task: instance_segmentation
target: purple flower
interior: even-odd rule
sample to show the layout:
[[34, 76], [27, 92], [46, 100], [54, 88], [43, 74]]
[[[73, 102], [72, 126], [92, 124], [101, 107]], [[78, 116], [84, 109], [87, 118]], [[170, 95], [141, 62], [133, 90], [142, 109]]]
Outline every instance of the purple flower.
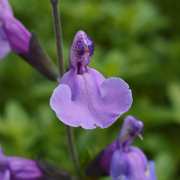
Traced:
[[8, 0], [0, 0], [0, 48], [0, 59], [4, 57], [10, 50], [11, 48], [15, 53], [19, 54], [20, 53], [28, 53], [29, 51], [29, 45], [31, 37], [31, 35], [27, 29], [23, 26], [21, 22], [20, 22], [15, 18], [14, 18], [12, 10]]
[[63, 122], [68, 125], [76, 127], [81, 126], [86, 129], [92, 129], [97, 126], [103, 128], [105, 128], [109, 126], [119, 118], [121, 114], [127, 111], [130, 107], [132, 103], [132, 95], [130, 90], [128, 84], [121, 79], [113, 77], [105, 80], [104, 76], [97, 71], [88, 67], [87, 66], [90, 61], [92, 56], [94, 52], [94, 45], [92, 39], [87, 36], [84, 31], [78, 31], [75, 37], [69, 53], [69, 64], [70, 62], [69, 70], [62, 78], [58, 87], [54, 91], [50, 100], [50, 104], [52, 109], [56, 112], [57, 117]]
[[0, 145], [0, 180], [37, 180], [41, 178], [43, 176], [40, 170], [37, 165], [34, 161], [22, 158], [16, 157], [7, 157], [4, 155]]
[[139, 120], [135, 118], [132, 116], [127, 116], [124, 121], [124, 123], [121, 129], [117, 140], [115, 141], [106, 148], [104, 149], [100, 160], [99, 165], [104, 171], [110, 174], [113, 180], [156, 180], [155, 167], [155, 165], [153, 161], [148, 161], [145, 155], [140, 149], [136, 147], [130, 146], [130, 144], [133, 140], [135, 138], [140, 135], [141, 132], [143, 128], [143, 123]]

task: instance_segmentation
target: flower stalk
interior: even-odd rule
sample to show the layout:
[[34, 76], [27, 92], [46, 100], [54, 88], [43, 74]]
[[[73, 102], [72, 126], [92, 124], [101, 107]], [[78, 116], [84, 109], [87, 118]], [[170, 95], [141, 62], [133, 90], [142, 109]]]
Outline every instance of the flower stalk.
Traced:
[[60, 74], [61, 78], [65, 72], [64, 62], [63, 57], [63, 51], [62, 38], [61, 27], [60, 18], [58, 4], [59, 0], [50, 0], [50, 1], [52, 5], [53, 13], [54, 25], [55, 35], [56, 43], [57, 53], [58, 63]]
[[[60, 18], [58, 4], [59, 0], [50, 0], [51, 4], [52, 4], [53, 14], [54, 23], [55, 35], [57, 51], [58, 64], [60, 73], [60, 78], [64, 75], [65, 71], [65, 69], [63, 57], [62, 37], [61, 29]], [[72, 128], [70, 126], [66, 125], [65, 124], [66, 128], [66, 132], [68, 144], [69, 149], [72, 159], [77, 176], [81, 179], [81, 175], [80, 170], [78, 159], [75, 146], [73, 137], [74, 137]]]
[[66, 133], [68, 140], [68, 145], [71, 156], [73, 161], [74, 167], [78, 177], [79, 177], [79, 180], [81, 179], [81, 175], [80, 170], [78, 159], [75, 146], [74, 142], [74, 138], [73, 131], [72, 127], [71, 127], [67, 125], [66, 126]]

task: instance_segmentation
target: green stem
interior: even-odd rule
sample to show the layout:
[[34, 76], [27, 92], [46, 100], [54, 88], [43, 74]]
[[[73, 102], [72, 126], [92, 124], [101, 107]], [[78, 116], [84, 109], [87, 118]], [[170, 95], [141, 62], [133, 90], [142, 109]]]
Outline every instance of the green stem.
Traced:
[[61, 78], [65, 72], [64, 62], [63, 57], [63, 53], [62, 36], [61, 29], [60, 18], [58, 4], [59, 0], [50, 0], [51, 4], [52, 4], [53, 12], [54, 25], [55, 33], [56, 45], [57, 51], [58, 63], [60, 74]]
[[[55, 35], [57, 51], [58, 62], [60, 74], [60, 78], [64, 75], [65, 71], [63, 56], [62, 43], [62, 39], [61, 26], [60, 22], [58, 4], [59, 0], [50, 0], [50, 1], [52, 5], [53, 11], [54, 27], [55, 31]], [[80, 170], [79, 163], [78, 159], [74, 142], [74, 139], [72, 127], [66, 125], [66, 132], [68, 143], [69, 150], [71, 155], [75, 170], [79, 179], [81, 179], [81, 175]]]
[[73, 161], [74, 167], [76, 171], [77, 175], [79, 178], [80, 179], [81, 179], [81, 175], [80, 170], [78, 159], [75, 146], [74, 142], [74, 138], [73, 131], [72, 127], [71, 127], [67, 125], [66, 126], [66, 132], [68, 140], [68, 144], [71, 156]]

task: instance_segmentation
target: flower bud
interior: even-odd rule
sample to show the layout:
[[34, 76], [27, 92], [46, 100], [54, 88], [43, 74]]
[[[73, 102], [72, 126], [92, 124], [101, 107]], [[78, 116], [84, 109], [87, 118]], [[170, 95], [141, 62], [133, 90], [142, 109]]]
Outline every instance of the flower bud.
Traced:
[[0, 180], [13, 180], [38, 180], [43, 177], [43, 175], [36, 162], [31, 160], [17, 157], [8, 157], [4, 155], [0, 145]]
[[23, 25], [23, 24], [14, 17], [11, 7], [7, 0], [0, 0], [0, 47], [1, 45], [0, 52], [0, 59], [4, 57], [11, 49], [22, 58], [31, 65], [44, 76], [48, 79], [54, 81], [59, 81], [59, 75], [58, 71], [56, 67], [51, 60], [47, 55], [38, 41], [38, 40], [34, 34], [33, 32], [31, 36], [31, 34]]

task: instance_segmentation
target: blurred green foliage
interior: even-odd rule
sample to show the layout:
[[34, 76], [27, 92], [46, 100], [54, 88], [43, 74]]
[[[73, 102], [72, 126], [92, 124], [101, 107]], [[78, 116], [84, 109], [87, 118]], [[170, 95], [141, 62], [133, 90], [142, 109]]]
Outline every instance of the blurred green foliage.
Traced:
[[[132, 144], [141, 148], [146, 154], [148, 158], [156, 161], [156, 169], [158, 180], [180, 180], [180, 173], [179, 169], [180, 163], [180, 76], [180, 14], [179, 16], [180, 2], [177, 0], [130, 0], [79, 0], [75, 1], [71, 0], [65, 1], [61, 0], [59, 5], [61, 14], [61, 19], [63, 35], [64, 53], [66, 67], [68, 67], [68, 53], [75, 34], [80, 29], [84, 30], [95, 41], [95, 52], [92, 60], [89, 66], [98, 70], [106, 77], [114, 76], [123, 78], [130, 86], [132, 90], [134, 102], [130, 110], [126, 113], [110, 127], [106, 129], [85, 130], [81, 128], [74, 128], [75, 134], [75, 139], [80, 159], [83, 167], [98, 152], [116, 138], [124, 117], [129, 114], [134, 116], [144, 122], [143, 141], [137, 140]], [[64, 125], [56, 117], [49, 105], [49, 100], [52, 93], [57, 84], [44, 79], [41, 75], [16, 55], [11, 52], [6, 58], [0, 62], [0, 92], [1, 96], [0, 107], [0, 141], [3, 147], [5, 154], [11, 156], [20, 156], [33, 159], [36, 155], [50, 162], [73, 172], [72, 164], [67, 149]], [[34, 0], [10, 0], [15, 16], [30, 30], [34, 31], [45, 49], [54, 62], [56, 63], [56, 52], [51, 7], [49, 0], [40, 1]]]

